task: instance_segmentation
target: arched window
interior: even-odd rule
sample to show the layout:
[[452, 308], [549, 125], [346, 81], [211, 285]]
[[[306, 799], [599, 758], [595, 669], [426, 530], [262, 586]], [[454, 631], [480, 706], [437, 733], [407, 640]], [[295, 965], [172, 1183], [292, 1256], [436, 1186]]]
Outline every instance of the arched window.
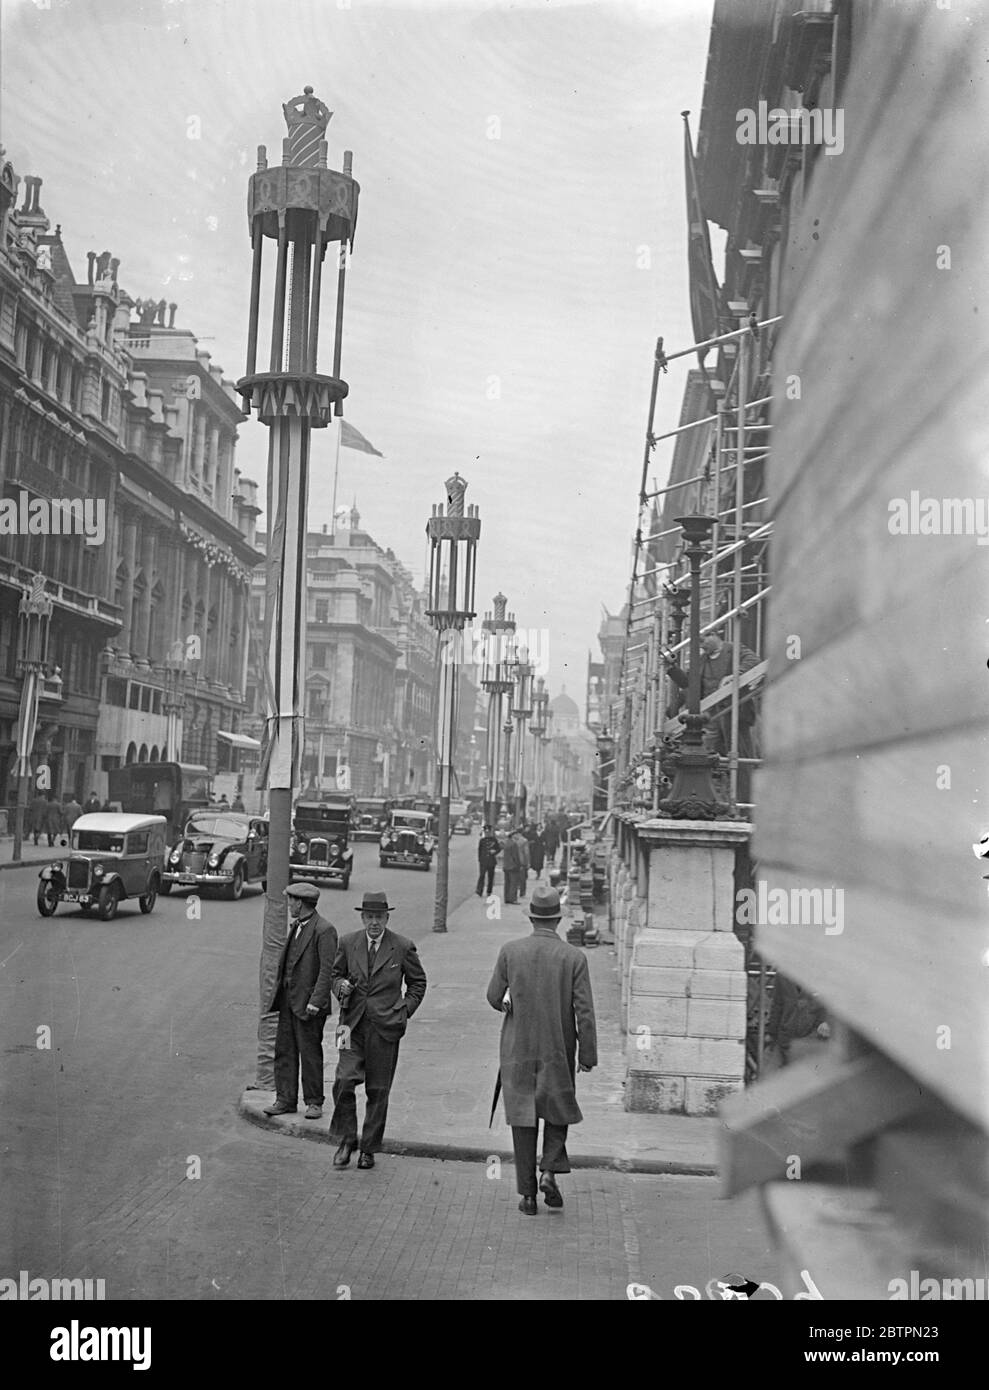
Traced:
[[125, 765], [131, 765], [137, 761], [137, 747], [135, 743], [131, 742], [128, 747], [125, 759]]
[[148, 762], [148, 748], [146, 744], [142, 744], [140, 750], [137, 761], [140, 763], [144, 763]]
[[159, 751], [158, 746], [154, 745], [151, 750], [149, 760], [150, 762], [155, 763], [162, 761]]

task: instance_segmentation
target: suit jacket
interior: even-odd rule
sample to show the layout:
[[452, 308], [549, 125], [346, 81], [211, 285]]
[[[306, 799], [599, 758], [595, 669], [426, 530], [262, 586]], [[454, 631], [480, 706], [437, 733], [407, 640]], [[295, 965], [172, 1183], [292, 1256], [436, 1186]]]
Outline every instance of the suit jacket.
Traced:
[[[341, 1002], [339, 1025], [353, 1028], [365, 1017], [380, 1035], [388, 1041], [397, 1041], [405, 1034], [408, 1020], [420, 1005], [426, 991], [426, 977], [413, 942], [386, 928], [379, 939], [373, 971], [369, 977], [366, 933], [363, 928], [340, 939], [333, 971], [332, 991]], [[346, 978], [355, 986], [345, 1002], [341, 998], [340, 985]]]
[[315, 912], [307, 920], [298, 940], [294, 939], [296, 923], [290, 921], [289, 935], [282, 952], [278, 975], [265, 1011], [270, 1012], [279, 1007], [277, 999], [280, 988], [284, 985], [290, 1011], [301, 1019], [308, 1018], [307, 1007], [311, 1002], [325, 1015], [330, 1014], [332, 975], [338, 940], [336, 928]]

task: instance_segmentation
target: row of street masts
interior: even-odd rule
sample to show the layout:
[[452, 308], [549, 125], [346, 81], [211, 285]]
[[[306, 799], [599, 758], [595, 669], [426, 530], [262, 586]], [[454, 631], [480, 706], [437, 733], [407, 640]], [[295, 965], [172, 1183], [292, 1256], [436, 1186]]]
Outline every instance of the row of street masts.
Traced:
[[[639, 517], [629, 594], [617, 709], [613, 709], [611, 732], [616, 735], [614, 802], [661, 810], [663, 738], [690, 723], [667, 714], [677, 694], [662, 656], [672, 653], [691, 670], [699, 670], [699, 638], [709, 632], [719, 633], [732, 647], [732, 671], [740, 670], [743, 614], [755, 609], [755, 651], [761, 653], [764, 604], [769, 594], [767, 554], [772, 532], [771, 519], [750, 520], [754, 511], [767, 503], [767, 497], [746, 498], [747, 471], [768, 459], [771, 425], [765, 417], [773, 395], [750, 391], [767, 378], [757, 359], [760, 332], [780, 322], [780, 316], [756, 323], [745, 308], [745, 323], [735, 330], [666, 355], [660, 338], [656, 348], [639, 498]], [[659, 376], [669, 362], [713, 346], [736, 355], [731, 375], [712, 414], [658, 436], [652, 433]], [[700, 428], [711, 434], [710, 462], [704, 472], [649, 491], [646, 481], [655, 444]], [[761, 760], [739, 755], [740, 704], [746, 688], [763, 675], [767, 664], [762, 660], [754, 670], [731, 682], [729, 711], [728, 794], [731, 809], [750, 813], [752, 802], [738, 797], [751, 781], [745, 773]], [[676, 516], [674, 525], [650, 533], [648, 521], [661, 497], [673, 500], [690, 488], [698, 488], [697, 516]], [[684, 544], [673, 560], [652, 565], [642, 563], [656, 543], [681, 533]], [[701, 714], [699, 694], [690, 687], [687, 716]], [[718, 798], [711, 793], [710, 814], [723, 813]], [[686, 613], [691, 612], [691, 636], [682, 636]], [[684, 802], [697, 814], [698, 800]]]
[[[521, 825], [529, 812], [537, 820], [542, 816], [547, 747], [552, 738], [552, 714], [543, 676], [533, 680], [533, 668], [527, 648], [519, 645], [514, 614], [506, 613], [507, 598], [501, 592], [494, 597], [494, 610], [486, 613], [482, 623], [483, 647], [481, 683], [489, 697], [487, 726], [484, 820], [494, 826], [502, 810], [511, 816], [513, 826]], [[533, 803], [529, 806], [527, 786], [527, 750], [531, 743]]]

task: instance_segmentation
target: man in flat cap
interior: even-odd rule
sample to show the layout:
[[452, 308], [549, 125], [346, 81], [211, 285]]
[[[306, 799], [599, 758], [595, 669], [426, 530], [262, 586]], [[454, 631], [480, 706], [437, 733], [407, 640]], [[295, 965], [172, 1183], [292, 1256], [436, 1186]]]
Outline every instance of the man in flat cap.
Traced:
[[275, 1101], [263, 1112], [271, 1117], [297, 1111], [300, 1063], [306, 1119], [321, 1119], [324, 1101], [322, 1035], [331, 1007], [331, 982], [338, 937], [335, 927], [316, 912], [319, 890], [311, 884], [301, 882], [285, 889], [289, 910], [289, 928], [276, 979], [266, 1012], [279, 1011], [275, 1045], [274, 1069], [276, 1088]]
[[556, 930], [561, 918], [560, 895], [554, 887], [535, 886], [527, 911], [534, 929], [530, 936], [508, 942], [501, 949], [486, 995], [489, 1005], [505, 1014], [501, 1035], [499, 1087], [503, 1089], [506, 1118], [512, 1130], [520, 1211], [529, 1216], [537, 1213], [536, 1157], [538, 1121], [544, 1120], [539, 1186], [548, 1207], [557, 1209], [564, 1204], [554, 1175], [571, 1171], [566, 1149], [568, 1126], [583, 1120], [575, 1093], [575, 1059], [581, 1072], [589, 1072], [597, 1063], [595, 1015], [587, 964], [583, 951], [559, 938]]
[[341, 938], [334, 966], [332, 987], [341, 1005], [338, 1032], [339, 1057], [333, 1091], [334, 1108], [329, 1134], [339, 1144], [332, 1166], [346, 1168], [358, 1143], [356, 1086], [365, 1085], [366, 1111], [360, 1141], [359, 1170], [374, 1167], [374, 1154], [381, 1150], [391, 1087], [397, 1065], [399, 1045], [409, 1019], [423, 1001], [427, 982], [414, 943], [387, 928], [391, 908], [384, 892], [365, 892], [361, 908], [362, 928]]

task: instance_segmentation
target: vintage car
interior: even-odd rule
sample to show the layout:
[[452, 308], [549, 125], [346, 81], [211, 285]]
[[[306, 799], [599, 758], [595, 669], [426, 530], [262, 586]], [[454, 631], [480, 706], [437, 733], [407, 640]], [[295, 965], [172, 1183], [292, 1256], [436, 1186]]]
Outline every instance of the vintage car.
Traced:
[[174, 843], [167, 857], [161, 890], [166, 895], [173, 888], [218, 889], [232, 900], [240, 900], [245, 884], [260, 882], [262, 889], [266, 887], [268, 848], [268, 823], [262, 818], [220, 808], [195, 811], [186, 822], [182, 837]]
[[161, 888], [164, 864], [166, 820], [161, 816], [99, 812], [79, 816], [72, 827], [70, 848], [67, 858], [48, 864], [41, 870], [37, 898], [38, 911], [44, 917], [53, 916], [60, 901], [76, 904], [85, 916], [95, 908], [103, 921], [114, 918], [122, 899], [137, 897], [142, 913], [151, 913]]
[[389, 826], [380, 838], [379, 863], [382, 868], [392, 865], [412, 865], [429, 870], [436, 843], [434, 818], [429, 812], [414, 810], [393, 810]]
[[351, 819], [351, 833], [354, 841], [364, 839], [377, 841], [388, 825], [393, 803], [385, 798], [358, 798]]
[[300, 802], [296, 803], [290, 852], [290, 882], [339, 883], [345, 890], [349, 885], [353, 864], [353, 851], [349, 844], [351, 805], [349, 799]]
[[470, 835], [472, 829], [469, 803], [465, 800], [450, 800], [450, 835], [457, 833]]

